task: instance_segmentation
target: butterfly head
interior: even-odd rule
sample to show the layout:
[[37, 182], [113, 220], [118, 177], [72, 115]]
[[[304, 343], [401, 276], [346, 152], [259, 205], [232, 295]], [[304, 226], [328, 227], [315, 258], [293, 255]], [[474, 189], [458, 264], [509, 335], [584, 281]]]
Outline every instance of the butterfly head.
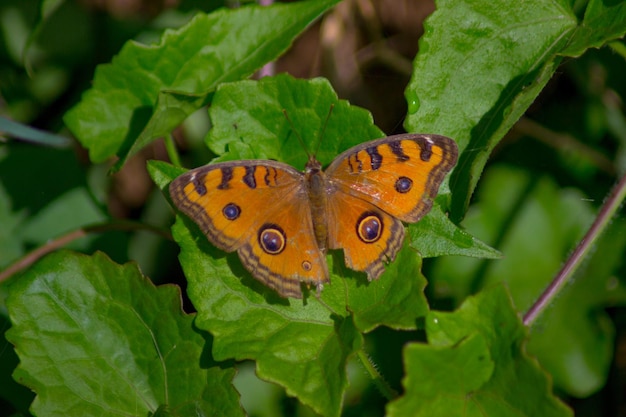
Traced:
[[305, 166], [305, 174], [310, 175], [316, 174], [322, 171], [322, 166], [321, 164], [314, 155], [309, 155], [309, 158]]

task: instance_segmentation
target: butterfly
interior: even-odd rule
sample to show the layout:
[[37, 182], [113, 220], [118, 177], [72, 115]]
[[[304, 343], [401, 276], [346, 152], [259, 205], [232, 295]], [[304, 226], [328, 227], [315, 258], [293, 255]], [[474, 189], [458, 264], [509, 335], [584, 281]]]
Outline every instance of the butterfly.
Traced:
[[314, 155], [310, 156], [303, 173], [284, 163], [268, 160], [247, 160], [217, 163], [193, 169], [174, 179], [168, 187], [171, 199], [177, 209], [195, 222], [213, 245], [227, 252], [237, 251], [242, 264], [257, 279], [276, 291], [283, 297], [302, 298], [301, 283], [314, 285], [319, 292], [330, 279], [325, 255], [329, 249], [343, 249], [346, 265], [353, 270], [365, 272], [369, 280], [377, 279], [383, 272], [385, 263], [393, 261], [403, 242], [405, 233], [403, 222], [412, 223], [419, 221], [431, 208], [444, 177], [456, 164], [458, 152], [456, 143], [448, 137], [429, 134], [402, 134], [362, 143], [343, 152], [324, 170]]

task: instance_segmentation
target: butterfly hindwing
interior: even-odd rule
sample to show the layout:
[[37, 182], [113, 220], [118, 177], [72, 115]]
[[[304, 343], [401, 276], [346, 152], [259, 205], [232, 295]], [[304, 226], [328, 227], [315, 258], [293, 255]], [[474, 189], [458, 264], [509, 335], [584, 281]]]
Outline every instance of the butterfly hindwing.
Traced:
[[328, 223], [329, 249], [343, 249], [346, 265], [353, 270], [366, 272], [369, 280], [378, 278], [384, 270], [384, 265], [394, 259], [404, 240], [404, 227], [401, 221], [391, 216], [370, 203], [341, 192], [336, 192], [329, 197], [329, 218], [334, 219]]

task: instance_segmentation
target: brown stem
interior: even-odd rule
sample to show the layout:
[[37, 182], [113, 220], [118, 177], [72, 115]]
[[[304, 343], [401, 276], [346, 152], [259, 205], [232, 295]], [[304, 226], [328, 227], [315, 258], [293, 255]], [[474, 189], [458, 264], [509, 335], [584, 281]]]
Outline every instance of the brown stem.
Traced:
[[602, 232], [606, 229], [612, 217], [619, 208], [626, 196], [626, 175], [624, 175], [619, 182], [613, 189], [611, 193], [601, 208], [594, 222], [589, 229], [572, 254], [568, 259], [561, 270], [531, 308], [525, 313], [523, 321], [526, 326], [531, 326], [537, 318], [552, 302], [567, 282], [572, 279], [574, 273], [599, 237]]
[[140, 223], [129, 221], [112, 221], [114, 222], [99, 223], [87, 226], [70, 232], [57, 238], [52, 240], [30, 252], [0, 272], [0, 282], [4, 281], [14, 274], [28, 267], [47, 254], [62, 247], [75, 240], [85, 236], [91, 233], [99, 233], [114, 230], [149, 230], [166, 238], [171, 240], [172, 238], [169, 233], [155, 227]]

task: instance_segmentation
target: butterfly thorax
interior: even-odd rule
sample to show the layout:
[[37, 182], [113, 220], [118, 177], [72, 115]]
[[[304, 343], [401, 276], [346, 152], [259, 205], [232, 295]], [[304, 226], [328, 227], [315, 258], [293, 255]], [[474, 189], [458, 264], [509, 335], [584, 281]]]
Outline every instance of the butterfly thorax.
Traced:
[[326, 223], [327, 215], [327, 181], [324, 172], [322, 171], [320, 162], [312, 156], [307, 163], [305, 169], [305, 177], [310, 204], [314, 233], [318, 246], [323, 253], [326, 253], [328, 237], [328, 228]]

